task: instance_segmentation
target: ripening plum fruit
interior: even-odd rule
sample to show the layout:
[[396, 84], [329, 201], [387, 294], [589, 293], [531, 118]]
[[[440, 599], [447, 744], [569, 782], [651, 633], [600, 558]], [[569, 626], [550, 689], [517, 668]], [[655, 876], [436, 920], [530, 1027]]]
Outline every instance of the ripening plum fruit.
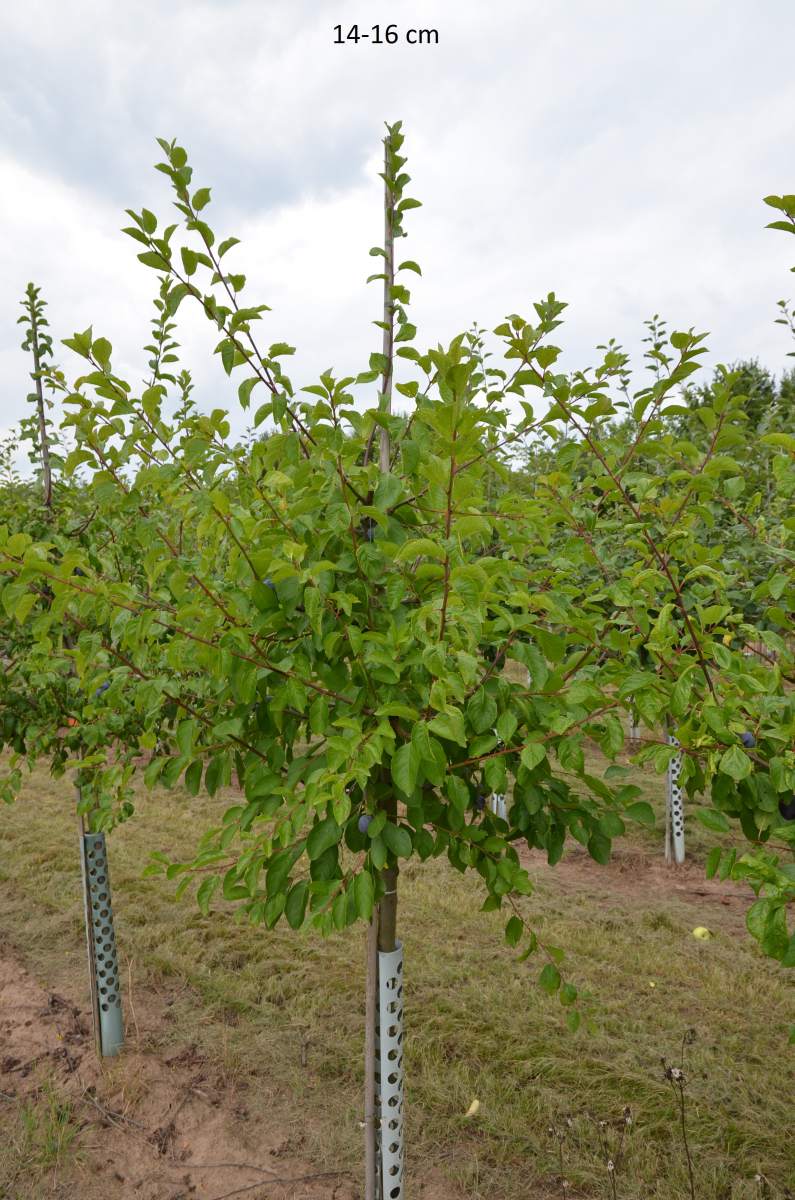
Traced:
[[779, 810], [782, 817], [786, 820], [791, 821], [795, 821], [795, 791], [788, 801], [782, 799], [779, 803]]

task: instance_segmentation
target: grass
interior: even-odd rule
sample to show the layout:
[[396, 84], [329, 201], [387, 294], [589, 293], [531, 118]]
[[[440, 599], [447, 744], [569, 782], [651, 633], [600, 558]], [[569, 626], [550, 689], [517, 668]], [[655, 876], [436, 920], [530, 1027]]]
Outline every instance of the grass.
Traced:
[[[567, 949], [566, 971], [586, 996], [594, 1031], [567, 1032], [561, 1007], [533, 984], [541, 962], [518, 963], [503, 942], [500, 916], [482, 913], [478, 881], [459, 876], [444, 862], [408, 866], [401, 875], [399, 921], [405, 948], [408, 1172], [416, 1181], [435, 1166], [472, 1198], [593, 1196], [651, 1200], [688, 1200], [690, 1193], [678, 1122], [677, 1098], [664, 1074], [661, 1057], [677, 1063], [685, 1030], [697, 1031], [687, 1059], [688, 1128], [699, 1200], [757, 1200], [765, 1194], [755, 1175], [769, 1179], [771, 1200], [779, 1200], [795, 1173], [791, 1132], [795, 1069], [785, 1041], [793, 995], [783, 969], [763, 959], [736, 916], [713, 901], [693, 904], [647, 885], [640, 869], [636, 886], [610, 868], [588, 870], [567, 855], [557, 869], [533, 865], [537, 889], [528, 906], [541, 937]], [[174, 902], [170, 884], [140, 876], [152, 848], [178, 856], [189, 852], [198, 831], [217, 820], [229, 797], [190, 799], [179, 791], [142, 793], [135, 818], [110, 837], [111, 876], [123, 983], [131, 962], [138, 1000], [151, 989], [169, 995], [168, 1019], [147, 1024], [147, 1047], [157, 1053], [192, 1041], [228, 1077], [249, 1088], [246, 1102], [254, 1122], [267, 1120], [274, 1107], [306, 1135], [305, 1151], [320, 1164], [359, 1170], [363, 1037], [362, 937], [356, 929], [326, 940], [280, 928], [272, 932], [242, 924], [222, 901], [204, 918], [189, 896]], [[48, 985], [85, 992], [81, 899], [70, 786], [37, 774], [16, 806], [0, 812], [0, 925]], [[612, 1181], [606, 1164], [625, 1105], [633, 1115]], [[662, 855], [660, 830], [631, 835], [635, 855]], [[636, 780], [657, 811], [662, 812], [662, 781], [637, 771]], [[699, 858], [713, 838], [689, 830], [688, 853]], [[713, 940], [699, 943], [690, 933], [700, 923], [716, 931]], [[477, 1117], [465, 1117], [473, 1098], [481, 1102]], [[570, 1188], [562, 1189], [559, 1153]]]
[[39, 1194], [37, 1188], [51, 1175], [55, 1178], [62, 1163], [74, 1154], [79, 1129], [70, 1101], [58, 1096], [57, 1090], [52, 1083], [47, 1083], [36, 1096], [11, 1113], [0, 1113], [0, 1131], [3, 1135], [3, 1148], [0, 1152], [0, 1199], [19, 1200]]

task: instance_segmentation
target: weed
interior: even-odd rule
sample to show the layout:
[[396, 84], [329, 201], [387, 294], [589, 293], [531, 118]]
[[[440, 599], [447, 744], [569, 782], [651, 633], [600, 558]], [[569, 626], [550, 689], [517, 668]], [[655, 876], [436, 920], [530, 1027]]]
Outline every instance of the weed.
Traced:
[[684, 1033], [682, 1040], [680, 1063], [679, 1067], [668, 1064], [664, 1056], [661, 1060], [666, 1078], [670, 1084], [676, 1098], [679, 1115], [682, 1143], [686, 1159], [690, 1194], [691, 1200], [696, 1200], [694, 1172], [692, 1157], [688, 1140], [687, 1123], [687, 1104], [686, 1095], [687, 1077], [685, 1071], [686, 1048], [696, 1041], [696, 1031], [691, 1028]]
[[53, 1084], [47, 1082], [34, 1097], [27, 1100], [13, 1113], [5, 1116], [0, 1135], [6, 1134], [6, 1146], [0, 1157], [0, 1196], [21, 1197], [27, 1193], [18, 1189], [34, 1187], [50, 1171], [54, 1176], [69, 1163], [74, 1161], [79, 1128], [71, 1102], [58, 1094]]

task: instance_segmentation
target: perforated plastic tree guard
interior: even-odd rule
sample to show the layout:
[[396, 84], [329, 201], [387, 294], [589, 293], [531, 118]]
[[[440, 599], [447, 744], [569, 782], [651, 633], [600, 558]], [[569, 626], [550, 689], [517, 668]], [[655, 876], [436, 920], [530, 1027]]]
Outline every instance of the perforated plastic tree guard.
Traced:
[[404, 1200], [404, 1079], [403, 1056], [403, 958], [402, 945], [398, 942], [395, 950], [389, 953], [378, 952], [379, 988], [378, 1024], [376, 1034], [376, 1071], [377, 1135], [380, 1185], [380, 1200]]
[[642, 732], [637, 712], [631, 708], [627, 718], [627, 738], [631, 749], [635, 749], [640, 741]]
[[499, 818], [507, 821], [507, 807], [505, 795], [500, 794], [492, 794], [489, 799], [489, 809]]
[[[674, 860], [678, 865], [685, 861], [684, 801], [683, 791], [679, 783], [683, 760], [681, 752], [673, 756], [669, 763], [667, 777], [667, 799]], [[674, 735], [669, 734], [668, 738], [669, 744], [679, 747], [680, 743]]]
[[86, 892], [87, 925], [90, 965], [94, 982], [96, 1017], [98, 1023], [100, 1052], [104, 1056], [116, 1056], [122, 1048], [124, 1039], [121, 999], [105, 835], [86, 833], [82, 838], [84, 877]]

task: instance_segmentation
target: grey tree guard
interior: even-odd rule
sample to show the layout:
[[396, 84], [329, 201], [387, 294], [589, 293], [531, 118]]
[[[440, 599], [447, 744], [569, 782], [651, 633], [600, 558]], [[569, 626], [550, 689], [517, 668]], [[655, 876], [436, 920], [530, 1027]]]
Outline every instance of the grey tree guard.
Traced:
[[633, 705], [629, 710], [627, 718], [627, 738], [630, 750], [636, 750], [641, 739], [641, 727], [638, 714]]
[[87, 943], [95, 1032], [99, 1054], [105, 1057], [116, 1056], [124, 1044], [124, 1034], [119, 977], [105, 835], [81, 832], [81, 861], [83, 874]]
[[491, 812], [498, 817], [507, 821], [507, 804], [505, 795], [494, 793], [489, 798], [488, 805]]
[[[673, 756], [668, 764], [667, 773], [666, 854], [666, 861], [671, 861], [671, 849], [673, 849], [673, 859], [678, 865], [685, 862], [684, 799], [682, 788], [679, 783], [683, 760], [681, 751]], [[679, 747], [680, 743], [673, 734], [668, 734], [668, 740], [671, 745]]]
[[404, 1200], [404, 1081], [403, 1054], [403, 957], [402, 944], [398, 942], [394, 951], [378, 953], [378, 985], [379, 997], [376, 1042], [376, 1074], [378, 1178], [380, 1186], [379, 1200]]

